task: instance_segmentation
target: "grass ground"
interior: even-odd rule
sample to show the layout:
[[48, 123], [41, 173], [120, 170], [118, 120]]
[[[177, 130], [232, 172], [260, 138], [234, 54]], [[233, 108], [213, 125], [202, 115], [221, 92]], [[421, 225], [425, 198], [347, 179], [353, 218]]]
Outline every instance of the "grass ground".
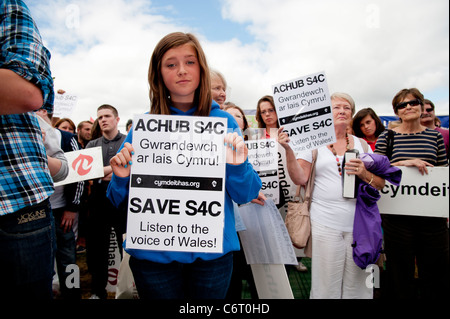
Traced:
[[[311, 278], [310, 269], [311, 263], [309, 258], [303, 258], [302, 261], [304, 265], [308, 268], [308, 272], [301, 272], [297, 271], [294, 267], [289, 266], [287, 270], [293, 293], [295, 299], [308, 299], [311, 283]], [[88, 271], [86, 260], [86, 253], [85, 252], [77, 254], [77, 264], [79, 268], [80, 272], [80, 283], [81, 293], [82, 299], [89, 299], [91, 295], [90, 288], [91, 276]], [[244, 281], [243, 285], [242, 296], [243, 299], [251, 299], [249, 289], [247, 283]], [[115, 299], [115, 293], [108, 293], [108, 299]]]

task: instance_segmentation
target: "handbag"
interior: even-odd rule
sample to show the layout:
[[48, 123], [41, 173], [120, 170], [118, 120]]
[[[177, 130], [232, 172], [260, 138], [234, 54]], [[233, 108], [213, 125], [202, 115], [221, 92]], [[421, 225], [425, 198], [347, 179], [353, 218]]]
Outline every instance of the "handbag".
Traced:
[[315, 171], [315, 164], [318, 151], [316, 149], [312, 151], [312, 159], [310, 176], [306, 185], [299, 185], [297, 188], [296, 194], [293, 200], [288, 202], [287, 215], [286, 213], [285, 224], [293, 245], [295, 247], [299, 249], [306, 248], [311, 235], [310, 213], [311, 197], [314, 185]]

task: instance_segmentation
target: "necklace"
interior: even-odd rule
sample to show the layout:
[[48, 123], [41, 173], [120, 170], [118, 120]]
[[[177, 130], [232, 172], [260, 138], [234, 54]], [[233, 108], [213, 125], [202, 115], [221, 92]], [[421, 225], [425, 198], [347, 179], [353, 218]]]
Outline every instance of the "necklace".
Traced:
[[[342, 176], [342, 171], [341, 164], [338, 157], [336, 150], [335, 151], [334, 147], [332, 143], [330, 146], [332, 152], [336, 159], [339, 175]], [[346, 149], [349, 150], [349, 138], [347, 132], [346, 135]]]

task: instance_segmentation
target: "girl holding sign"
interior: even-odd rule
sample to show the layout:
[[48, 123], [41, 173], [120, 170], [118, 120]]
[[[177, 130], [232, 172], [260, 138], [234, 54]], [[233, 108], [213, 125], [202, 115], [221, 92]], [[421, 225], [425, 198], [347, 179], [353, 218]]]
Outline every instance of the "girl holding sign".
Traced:
[[[228, 119], [228, 129], [232, 132], [225, 135], [227, 162], [226, 166], [224, 228], [222, 253], [159, 251], [139, 249], [125, 249], [131, 255], [130, 264], [140, 298], [174, 299], [191, 298], [195, 299], [214, 298], [224, 298], [228, 289], [232, 268], [232, 251], [239, 251], [239, 243], [235, 227], [232, 201], [239, 203], [246, 203], [257, 197], [261, 186], [260, 178], [247, 160], [247, 150], [238, 126], [232, 115], [220, 109], [219, 105], [212, 101], [210, 74], [205, 55], [196, 37], [191, 34], [176, 32], [165, 36], [157, 45], [151, 58], [148, 77], [150, 86], [151, 114], [220, 117]], [[129, 191], [130, 169], [133, 158], [133, 130], [131, 130], [120, 152], [110, 160], [114, 174], [108, 189], [108, 196], [115, 205], [119, 205], [126, 200]]]

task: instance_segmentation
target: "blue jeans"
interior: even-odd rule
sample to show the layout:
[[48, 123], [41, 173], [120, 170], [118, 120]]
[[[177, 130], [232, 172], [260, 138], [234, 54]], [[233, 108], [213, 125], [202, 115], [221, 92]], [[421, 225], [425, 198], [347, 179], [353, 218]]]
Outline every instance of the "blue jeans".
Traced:
[[233, 254], [230, 252], [219, 258], [213, 260], [207, 261], [199, 259], [190, 264], [186, 264], [175, 262], [164, 264], [138, 259], [131, 257], [129, 263], [132, 271], [140, 299], [224, 299], [227, 292], [231, 277], [233, 261]]
[[28, 299], [32, 300], [41, 299], [52, 299], [52, 280], [54, 268], [54, 255], [56, 247], [55, 236], [54, 220], [48, 199], [42, 203], [26, 208], [14, 213], [0, 216], [0, 300], [9, 299]]

